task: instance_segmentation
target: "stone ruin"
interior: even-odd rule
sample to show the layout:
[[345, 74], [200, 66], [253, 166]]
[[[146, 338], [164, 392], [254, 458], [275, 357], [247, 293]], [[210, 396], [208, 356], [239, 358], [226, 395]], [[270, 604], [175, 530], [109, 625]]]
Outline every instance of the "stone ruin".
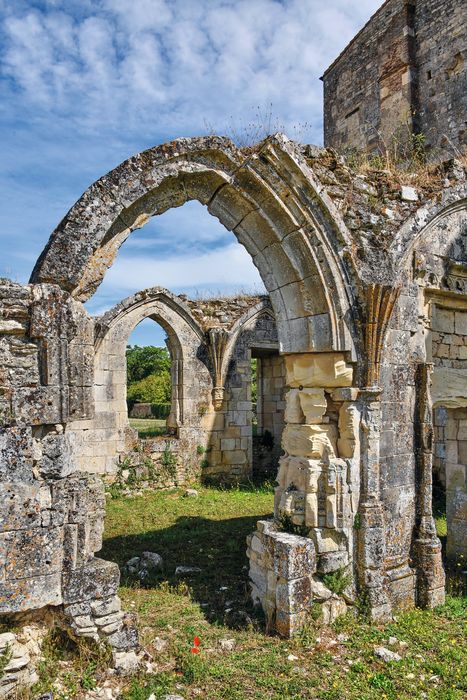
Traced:
[[[242, 433], [252, 401], [234, 393], [246, 383], [240, 377], [254, 349], [280, 358], [278, 401], [285, 426], [275, 500], [276, 521], [260, 521], [248, 547], [253, 598], [264, 607], [270, 627], [287, 636], [299, 630], [311, 605], [321, 600], [328, 620], [363, 598], [373, 620], [386, 620], [399, 608], [439, 605], [444, 599], [444, 570], [432, 512], [432, 466], [444, 474], [448, 499], [448, 554], [465, 553], [467, 358], [467, 181], [462, 163], [453, 160], [441, 167], [436, 182], [402, 187], [385, 171], [370, 176], [356, 175], [334, 151], [295, 143], [277, 134], [243, 152], [221, 137], [182, 139], [137, 154], [94, 183], [74, 205], [51, 236], [26, 286], [2, 279], [0, 286], [0, 552], [0, 611], [3, 623], [22, 632], [0, 635], [0, 645], [13, 644], [14, 654], [0, 682], [3, 694], [32, 677], [34, 625], [53, 619], [76, 636], [109, 641], [116, 664], [129, 668], [137, 662], [137, 635], [131, 617], [120, 610], [118, 566], [95, 556], [101, 546], [105, 501], [101, 474], [112, 470], [126, 447], [122, 417], [124, 345], [130, 329], [142, 318], [153, 316], [166, 324], [174, 366], [171, 424], [180, 441], [213, 446], [207, 468], [213, 476], [243, 476], [250, 448]], [[196, 198], [249, 252], [265, 283], [271, 306], [264, 300], [211, 326], [203, 321], [203, 310], [160, 289], [142, 292], [98, 319], [90, 317], [82, 304], [93, 295], [126, 238], [150, 218]], [[346, 590], [339, 597], [322, 584], [321, 575], [343, 571], [349, 576]]]
[[[228, 482], [248, 479], [260, 473], [276, 478], [284, 417], [285, 372], [283, 358], [279, 355], [277, 330], [271, 303], [267, 297], [243, 297], [219, 300], [195, 301], [176, 296], [161, 287], [142, 291], [123, 301], [103, 316], [95, 319], [95, 349], [93, 361], [93, 417], [72, 423], [79, 469], [100, 474], [113, 479], [132, 468], [141, 470], [141, 463], [148, 463], [156, 486], [169, 486], [199, 477], [201, 470], [204, 478]], [[167, 437], [141, 440], [129, 426], [126, 396], [126, 349], [131, 331], [144, 317], [158, 321], [166, 331], [171, 363], [172, 391], [171, 410], [167, 420]], [[258, 435], [253, 438], [251, 388], [251, 357], [257, 358], [260, 390], [257, 403]], [[171, 471], [164, 470], [161, 460], [169, 452], [174, 463]], [[267, 430], [270, 437], [270, 448], [265, 447], [260, 440]], [[144, 467], [139, 481], [145, 483]]]

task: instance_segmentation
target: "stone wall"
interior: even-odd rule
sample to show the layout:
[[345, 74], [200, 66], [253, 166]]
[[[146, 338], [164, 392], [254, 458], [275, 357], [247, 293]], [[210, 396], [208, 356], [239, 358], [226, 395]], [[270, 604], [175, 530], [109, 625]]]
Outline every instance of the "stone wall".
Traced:
[[[276, 361], [270, 360], [263, 388], [266, 426], [275, 440], [274, 450], [269, 453], [269, 462], [277, 468], [283, 422], [283, 377], [282, 362], [277, 354], [278, 341], [275, 320], [267, 297], [242, 297], [238, 299], [195, 301], [176, 296], [165, 290], [156, 288], [142, 291], [122, 302], [102, 317], [95, 319], [96, 329], [93, 353], [93, 399], [95, 412], [92, 419], [71, 421], [66, 430], [75, 442], [79, 468], [85, 471], [104, 475], [121, 483], [129, 473], [130, 482], [164, 486], [187, 483], [200, 478], [225, 481], [238, 481], [250, 478], [253, 471], [253, 452], [251, 382], [251, 357], [256, 353], [275, 352]], [[126, 347], [133, 328], [145, 317], [161, 323], [167, 334], [167, 343], [171, 357], [172, 394], [171, 411], [167, 421], [167, 435], [152, 439], [138, 439], [137, 433], [129, 427], [126, 397]], [[210, 328], [225, 333], [225, 344], [216, 376], [209, 334]], [[215, 392], [218, 381], [222, 390], [220, 405], [215, 406]]]
[[465, 120], [467, 85], [467, 36], [464, 0], [387, 0], [328, 69], [324, 72], [324, 144], [340, 149], [370, 149], [391, 147], [395, 141], [401, 144], [410, 140], [411, 133], [421, 133], [425, 136], [427, 149], [436, 157], [461, 151], [467, 144]]
[[[227, 348], [224, 360], [225, 370], [225, 391], [222, 405], [215, 415], [207, 415], [203, 424], [210, 424], [209, 446], [207, 456], [209, 464], [204, 470], [204, 475], [210, 478], [225, 480], [236, 479], [240, 480], [251, 477], [254, 471], [253, 454], [253, 416], [251, 394], [251, 358], [259, 354], [275, 352], [276, 360], [269, 360], [270, 371], [267, 370], [260, 403], [268, 410], [265, 416], [268, 425], [277, 441], [271, 458], [277, 466], [277, 458], [280, 451], [280, 427], [283, 422], [283, 412], [282, 395], [284, 383], [282, 372], [275, 369], [278, 376], [268, 378], [267, 374], [273, 374], [273, 364], [280, 369], [281, 363], [277, 354], [278, 341], [276, 324], [269, 305], [263, 300], [252, 317], [244, 322], [240, 319], [240, 324]], [[258, 377], [258, 385], [262, 380], [260, 371]]]
[[[259, 600], [282, 634], [288, 635], [297, 631], [314, 599], [312, 575], [316, 572], [323, 574], [340, 571], [352, 572], [354, 565], [354, 523], [359, 501], [360, 408], [357, 402], [358, 390], [353, 388], [353, 369], [341, 354], [324, 353], [313, 355], [290, 355], [285, 358], [287, 392], [285, 417], [286, 423], [282, 443], [285, 454], [281, 459], [275, 494], [275, 518], [286, 535], [269, 534], [274, 530], [262, 524], [250, 542], [250, 576], [254, 585], [253, 596]], [[295, 560], [302, 560], [302, 548], [313, 561], [313, 568], [302, 565], [296, 571]], [[287, 565], [279, 564], [275, 551], [287, 550]], [[281, 574], [281, 567], [287, 569], [290, 565], [295, 570]], [[295, 529], [305, 536], [293, 539]], [[292, 587], [296, 593], [284, 594]]]
[[79, 636], [107, 639], [113, 647], [117, 664], [121, 653], [137, 647], [137, 636], [120, 611], [120, 604], [116, 595], [120, 579], [118, 565], [94, 557], [101, 547], [105, 507], [104, 488], [100, 479], [78, 471], [78, 455], [73, 436], [66, 431], [66, 424], [75, 419], [91, 418], [92, 412], [92, 353], [93, 323], [81, 304], [54, 285], [19, 285], [3, 279], [0, 283], [0, 399], [1, 405], [0, 448], [0, 617], [3, 624], [14, 624], [14, 614], [44, 610], [49, 606], [60, 611], [60, 619]]

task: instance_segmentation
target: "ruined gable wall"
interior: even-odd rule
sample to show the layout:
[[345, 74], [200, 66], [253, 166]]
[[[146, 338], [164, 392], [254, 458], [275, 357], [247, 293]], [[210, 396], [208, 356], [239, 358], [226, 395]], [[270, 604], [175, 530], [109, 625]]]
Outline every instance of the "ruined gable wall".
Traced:
[[[363, 149], [368, 146], [376, 146], [378, 139], [377, 131], [381, 128], [381, 115], [384, 99], [390, 99], [392, 108], [395, 112], [394, 117], [397, 121], [411, 107], [407, 85], [403, 87], [402, 76], [407, 73], [409, 54], [408, 36], [404, 29], [407, 24], [406, 0], [388, 0], [377, 12], [324, 74], [324, 144], [339, 149], [352, 148]], [[383, 70], [388, 74], [388, 85], [384, 86], [379, 83]]]

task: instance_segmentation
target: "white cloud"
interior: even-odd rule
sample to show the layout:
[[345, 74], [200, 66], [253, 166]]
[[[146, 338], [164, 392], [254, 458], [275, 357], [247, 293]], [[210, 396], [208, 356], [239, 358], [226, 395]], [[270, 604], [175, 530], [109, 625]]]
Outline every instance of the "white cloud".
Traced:
[[344, 0], [287, 0], [218, 0], [103, 0], [84, 6], [81, 15], [65, 2], [54, 3], [52, 11], [27, 10], [20, 4], [12, 8], [4, 23], [5, 38], [4, 71], [24, 92], [31, 103], [69, 114], [74, 123], [89, 128], [113, 127], [134, 130], [157, 121], [164, 131], [169, 127], [198, 132], [206, 119], [218, 129], [225, 125], [231, 113], [237, 118], [249, 112], [253, 106], [271, 103], [285, 124], [300, 121], [319, 121], [321, 109], [321, 86], [318, 79], [320, 73], [379, 4], [378, 0], [364, 0], [356, 5]]
[[262, 281], [247, 252], [242, 246], [234, 242], [220, 249], [198, 255], [166, 257], [161, 259], [132, 255], [119, 256], [108, 272], [101, 287], [103, 295], [111, 290], [127, 291], [128, 293], [152, 286], [161, 286], [169, 289], [182, 286], [187, 288], [200, 287], [217, 287], [227, 285], [235, 285], [246, 288], [262, 287]]
[[[285, 130], [294, 139], [321, 141], [322, 87], [318, 76], [376, 9], [382, 0], [247, 0], [44, 0], [40, 3], [0, 0], [0, 74], [3, 89], [0, 105], [0, 138], [3, 142], [0, 166], [0, 273], [11, 268], [21, 281], [27, 281], [34, 256], [39, 254], [53, 228], [87, 186], [133, 153], [169, 139], [205, 133], [209, 124], [214, 131], [244, 138], [246, 132], [263, 138], [272, 102], [272, 131]], [[162, 285], [181, 291], [196, 288], [229, 289], [262, 285], [248, 255], [200, 205], [192, 203], [156, 219], [126, 243], [93, 300], [94, 306], [112, 306], [118, 299], [145, 286]]]

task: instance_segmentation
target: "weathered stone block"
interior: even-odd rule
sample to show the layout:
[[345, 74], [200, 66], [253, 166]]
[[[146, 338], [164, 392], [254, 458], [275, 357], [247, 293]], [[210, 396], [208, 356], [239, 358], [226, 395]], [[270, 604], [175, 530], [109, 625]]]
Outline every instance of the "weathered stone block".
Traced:
[[353, 370], [346, 362], [342, 353], [316, 353], [316, 354], [288, 355], [285, 357], [286, 369], [286, 381], [287, 385], [293, 388], [304, 387], [313, 387], [326, 388], [343, 387], [352, 386]]
[[276, 574], [286, 579], [293, 579], [311, 575], [315, 571], [316, 565], [316, 560], [315, 551], [313, 543], [310, 539], [286, 533], [271, 533], [270, 537], [274, 542], [274, 553], [273, 568]]
[[276, 586], [276, 603], [277, 609], [289, 613], [296, 613], [309, 608], [312, 597], [311, 584], [311, 576], [309, 575], [298, 579], [285, 581], [279, 580]]
[[290, 424], [285, 427], [282, 440], [282, 447], [288, 454], [313, 459], [319, 459], [325, 457], [336, 458], [337, 450], [337, 427], [331, 424], [327, 425], [298, 425]]
[[96, 599], [106, 599], [116, 595], [120, 578], [120, 573], [117, 564], [96, 558], [92, 560], [84, 566], [78, 569], [63, 572], [63, 601], [67, 604]]
[[12, 613], [25, 610], [38, 609], [42, 608], [48, 605], [58, 605], [62, 603], [61, 580], [61, 574], [59, 572], [54, 574], [18, 579], [13, 579], [0, 582], [0, 613]]

